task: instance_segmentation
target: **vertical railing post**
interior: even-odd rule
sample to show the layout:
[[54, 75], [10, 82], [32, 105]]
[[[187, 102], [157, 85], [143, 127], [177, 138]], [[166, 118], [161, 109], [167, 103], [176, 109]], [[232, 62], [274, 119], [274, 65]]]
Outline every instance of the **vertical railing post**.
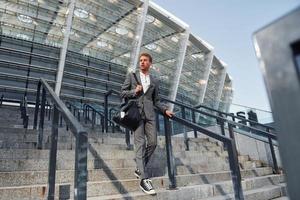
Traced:
[[41, 106], [40, 119], [39, 123], [38, 138], [38, 142], [37, 147], [38, 149], [42, 149], [43, 137], [44, 120], [45, 108], [46, 94], [46, 90], [44, 87], [42, 90], [42, 97]]
[[45, 112], [45, 116], [48, 117], [48, 101], [46, 101], [45, 108], [46, 106]]
[[86, 132], [79, 132], [77, 133], [76, 134], [76, 138], [75, 159], [75, 165], [74, 186], [74, 199], [77, 200], [86, 200], [87, 196], [87, 181], [88, 177], [87, 168], [87, 161], [88, 141], [88, 133]]
[[231, 140], [231, 141], [226, 144], [228, 152], [229, 160], [233, 185], [235, 195], [235, 199], [238, 200], [244, 200], [244, 198], [241, 181], [241, 175], [239, 166], [238, 155], [237, 148], [236, 150], [235, 138], [233, 130], [232, 124], [228, 124], [229, 133]]
[[100, 121], [101, 119], [101, 125], [102, 133], [104, 133], [104, 128], [105, 130], [104, 123], [104, 117], [101, 115]]
[[156, 127], [158, 134], [160, 131], [160, 124], [159, 115], [160, 114], [156, 113]]
[[171, 124], [170, 119], [166, 116], [164, 116], [165, 137], [165, 141], [167, 158], [168, 173], [169, 179], [169, 189], [176, 189], [177, 186], [176, 185], [175, 170], [175, 166], [173, 154], [171, 137], [172, 133]]
[[54, 200], [55, 198], [55, 186], [56, 170], [57, 150], [58, 129], [59, 117], [59, 112], [56, 106], [54, 104], [53, 107], [53, 115], [52, 124], [51, 143], [49, 159], [48, 179], [48, 200]]
[[109, 92], [105, 94], [104, 105], [104, 128], [105, 126], [104, 130], [106, 134], [108, 131], [108, 96], [109, 96], [111, 92]]
[[0, 100], [0, 108], [2, 106], [4, 98], [4, 94], [2, 94]]
[[[276, 174], [279, 174], [280, 173], [279, 168], [277, 162], [275, 151], [272, 139], [271, 137], [268, 137], [268, 140], [270, 148], [272, 158], [274, 170], [272, 171]], [[267, 132], [270, 133], [270, 129], [268, 128], [267, 127]]]
[[40, 97], [41, 81], [39, 81], [37, 88], [36, 98], [35, 109], [34, 116], [34, 120], [33, 129], [37, 129], [38, 113], [39, 111]]
[[61, 114], [60, 115], [60, 127], [64, 126], [63, 125], [63, 118]]
[[[195, 112], [196, 111], [192, 110], [192, 121], [195, 125], [196, 122], [196, 119]], [[194, 137], [197, 138], [198, 136], [197, 137], [197, 132], [195, 128], [194, 131]]]
[[23, 125], [24, 128], [28, 128], [28, 120], [29, 122], [28, 109], [27, 98], [25, 95], [24, 100], [24, 124], [23, 122], [24, 127]]
[[87, 119], [88, 115], [87, 114], [88, 110], [88, 106], [85, 106], [85, 112], [84, 110], [85, 115], [84, 113], [85, 124], [87, 124]]
[[[189, 140], [186, 130], [185, 126], [184, 125], [183, 130], [184, 138], [185, 150], [188, 151], [189, 151]], [[182, 119], [186, 120], [184, 119], [186, 119], [185, 107], [183, 106], [181, 106], [181, 111]]]
[[95, 127], [95, 120], [96, 114], [94, 110], [92, 110], [92, 129], [96, 128]]
[[125, 141], [127, 146], [127, 150], [130, 150], [131, 149], [130, 140], [130, 133], [129, 129], [126, 128], [125, 133]]
[[77, 118], [80, 123], [80, 117], [81, 113], [80, 115], [80, 109], [78, 109], [77, 114]]
[[112, 133], [115, 133], [115, 125], [116, 124], [112, 123]]
[[222, 119], [219, 119], [221, 131], [222, 135], [225, 136], [226, 135], [225, 132], [225, 120], [223, 119], [223, 115], [220, 113], [218, 113], [218, 116]]
[[49, 104], [48, 110], [49, 108], [48, 115], [48, 121], [52, 120], [51, 119], [51, 105]]

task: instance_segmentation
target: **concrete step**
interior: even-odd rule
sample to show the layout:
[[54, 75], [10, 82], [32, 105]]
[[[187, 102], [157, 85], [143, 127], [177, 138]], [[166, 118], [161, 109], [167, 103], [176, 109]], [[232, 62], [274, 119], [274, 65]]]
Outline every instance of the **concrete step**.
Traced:
[[[232, 181], [225, 181], [217, 183], [211, 184], [204, 184], [190, 185], [188, 178], [185, 180], [180, 177], [177, 177], [178, 188], [183, 188], [183, 190], [177, 194], [181, 197], [192, 197], [198, 199], [229, 194], [233, 192], [232, 185]], [[103, 199], [107, 195], [123, 194], [140, 191], [138, 185], [140, 180], [134, 179], [131, 180], [120, 180], [112, 181], [92, 182], [88, 182], [88, 197], [98, 197], [98, 199]], [[44, 197], [47, 185], [35, 185], [33, 186], [7, 187], [0, 188], [0, 199], [33, 199], [37, 197]], [[260, 188], [268, 186], [272, 186], [280, 184], [283, 180], [282, 175], [268, 175], [268, 176], [245, 179], [242, 183], [244, 191], [247, 191]], [[154, 187], [158, 189], [168, 187], [168, 181], [166, 177], [158, 177], [152, 179]], [[72, 198], [73, 193], [72, 184], [64, 184], [71, 192], [71, 194], [64, 194]], [[170, 195], [175, 195], [176, 191], [168, 191]], [[191, 190], [185, 191], [184, 189], [193, 188], [198, 188], [195, 190]], [[168, 199], [168, 198], [161, 196], [156, 196], [160, 199]], [[160, 190], [167, 191], [164, 188]], [[184, 191], [185, 195], [182, 195], [183, 191]], [[279, 197], [279, 195], [274, 197]], [[198, 178], [200, 181], [202, 180]], [[55, 193], [58, 194], [59, 192]]]
[[[0, 171], [19, 171], [26, 170], [24, 171], [44, 170], [48, 170], [48, 159], [0, 159]], [[88, 159], [88, 169], [96, 169], [109, 167], [113, 168], [130, 167], [135, 167], [135, 162], [133, 158], [126, 158], [126, 157], [118, 159], [104, 159], [100, 156], [96, 156]], [[214, 170], [223, 170], [228, 169], [228, 164], [225, 160], [213, 158], [208, 159], [204, 157], [200, 160], [188, 159], [183, 159], [175, 158], [175, 164], [180, 166], [187, 165], [198, 165], [204, 170], [208, 170], [211, 168]], [[74, 160], [68, 160], [57, 158], [57, 165], [58, 169], [66, 169], [64, 170], [74, 169]], [[160, 167], [164, 167], [167, 163], [164, 157], [160, 157], [162, 158], [157, 157], [152, 159], [149, 163], [150, 167], [155, 166]]]
[[272, 200], [289, 200], [290, 198], [286, 196], [282, 196], [284, 197], [275, 198]]
[[[138, 180], [132, 180], [120, 181], [114, 182], [115, 183], [109, 182], [91, 182], [88, 186], [88, 196], [110, 195], [114, 194], [132, 192], [139, 190], [138, 186], [139, 182]], [[211, 184], [204, 184], [202, 179], [196, 175], [193, 177], [189, 175], [187, 176], [177, 176], [176, 178], [178, 187], [183, 187], [190, 186], [201, 185], [206, 189], [205, 195], [201, 198], [205, 198], [213, 195], [228, 194], [233, 192], [232, 183], [231, 181], [225, 181], [217, 183]], [[279, 184], [283, 181], [280, 175], [270, 175], [268, 176], [251, 178], [243, 180], [243, 186], [244, 190], [249, 190], [269, 185]], [[168, 187], [169, 183], [167, 178], [162, 177], [152, 178], [153, 184], [155, 188], [164, 188]], [[116, 189], [115, 185], [116, 187], [117, 184], [120, 188]]]
[[[25, 186], [23, 185], [47, 184], [48, 176], [48, 171], [21, 171], [17, 172], [0, 172], [0, 187]], [[88, 181], [98, 181], [118, 180], [135, 179], [134, 172], [135, 168], [133, 167], [131, 168], [126, 168], [104, 169], [98, 169], [88, 170]], [[205, 173], [192, 172], [186, 171], [186, 175], [181, 173], [178, 177], [185, 177], [185, 179], [201, 179], [203, 184], [212, 183], [231, 179], [230, 175], [230, 171], [207, 172]], [[65, 183], [71, 183], [74, 179], [74, 170], [58, 170], [56, 176], [56, 183], [60, 184]], [[268, 175], [272, 174], [272, 169], [268, 168], [260, 168], [253, 170], [245, 170], [241, 171], [242, 178], [247, 178]], [[159, 177], [167, 175], [167, 167], [163, 170], [158, 168], [149, 169], [151, 177]], [[193, 174], [198, 175], [194, 176]]]
[[9, 127], [3, 127], [3, 125], [1, 125], [0, 130], [0, 135], [1, 139], [3, 136], [4, 138], [7, 137], [12, 136], [13, 138], [14, 134], [19, 134], [23, 135], [30, 134], [37, 134], [37, 130], [33, 130], [21, 128], [21, 127], [19, 128], [15, 127], [17, 128]]
[[[48, 170], [48, 160], [26, 159], [0, 159], [0, 171], [3, 172], [24, 171], [43, 171]], [[125, 159], [120, 159], [104, 160], [100, 159], [88, 160], [87, 165], [89, 170], [90, 169], [114, 168], [122, 168], [135, 167], [136, 165], [135, 161], [133, 159], [129, 159], [123, 158]], [[64, 160], [57, 159], [57, 170], [74, 170], [74, 162], [67, 162]]]
[[[124, 159], [122, 158], [135, 159], [135, 152], [132, 150], [127, 150], [108, 148], [107, 149], [108, 145], [99, 145], [91, 144], [88, 150], [88, 157], [92, 157], [98, 155], [103, 159]], [[49, 159], [49, 150], [27, 149], [0, 149], [0, 159]], [[225, 159], [227, 154], [220, 154], [215, 152], [205, 151], [180, 151], [178, 152], [173, 152], [174, 157], [182, 159], [195, 159], [200, 160], [204, 158], [220, 158]], [[74, 160], [75, 152], [74, 150], [58, 150], [57, 153], [59, 159], [70, 160]], [[166, 150], [163, 148], [156, 148], [155, 152], [153, 157], [157, 157], [162, 158], [166, 157]]]
[[[270, 185], [262, 187], [257, 189], [246, 191], [244, 191], [244, 196], [245, 200], [270, 200], [279, 199], [279, 200], [283, 197], [279, 197], [283, 195], [284, 195], [286, 187], [284, 184], [277, 184], [275, 185]], [[224, 195], [216, 196], [209, 198], [204, 198], [207, 200], [235, 200], [234, 195], [235, 194], [228, 194]]]
[[[206, 191], [200, 190], [204, 187], [196, 185], [198, 186], [180, 187], [176, 189], [178, 190], [174, 190], [156, 189], [157, 195], [152, 196], [144, 193], [140, 191], [136, 192], [132, 192], [125, 194], [110, 195], [98, 197], [89, 197], [88, 200], [118, 200], [157, 200], [161, 199], [184, 200], [196, 200], [200, 199], [211, 200], [235, 200], [234, 195], [232, 194], [227, 194], [223, 196], [216, 196], [207, 198], [203, 198], [203, 193]], [[281, 190], [283, 186], [278, 185], [274, 186], [267, 186], [259, 189], [249, 190], [244, 193], [245, 200], [270, 200], [281, 195]]]
[[262, 162], [260, 161], [250, 161], [240, 162], [239, 160], [240, 166], [242, 169], [249, 169], [253, 168], [262, 167], [264, 166]]

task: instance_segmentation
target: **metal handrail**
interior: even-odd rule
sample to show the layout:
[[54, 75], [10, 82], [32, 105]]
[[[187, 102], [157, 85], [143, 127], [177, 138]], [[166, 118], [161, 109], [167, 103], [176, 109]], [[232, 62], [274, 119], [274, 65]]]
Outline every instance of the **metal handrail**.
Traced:
[[83, 110], [79, 108], [70, 102], [66, 101], [65, 104], [67, 106], [72, 113], [73, 110], [73, 114], [76, 118], [76, 110], [77, 112], [77, 119], [80, 123], [80, 110]]
[[4, 98], [4, 94], [2, 94], [0, 100], [0, 106], [2, 106]]
[[[89, 114], [88, 115], [89, 111], [89, 108], [95, 113], [99, 115], [101, 118], [102, 132], [104, 132], [104, 128], [105, 128], [104, 124], [105, 114], [100, 111], [96, 109], [92, 106], [88, 104], [84, 104], [83, 106], [85, 115], [85, 122], [87, 121]], [[109, 121], [113, 126], [112, 132], [114, 133], [115, 131], [115, 122], [110, 119], [107, 119], [108, 123]], [[94, 117], [95, 119], [95, 115], [93, 115], [92, 118], [92, 123], [94, 123], [95, 122]]]
[[20, 107], [21, 117], [23, 120], [23, 126], [24, 128], [28, 128], [28, 123], [29, 119], [28, 110], [27, 98], [25, 95], [20, 102]]
[[[41, 78], [38, 84], [37, 89], [36, 103], [34, 117], [34, 129], [37, 129], [38, 115], [40, 106], [40, 117], [38, 133], [38, 148], [42, 149], [44, 117], [46, 97], [52, 101], [53, 107], [52, 127], [51, 136], [51, 143], [49, 164], [48, 173], [48, 200], [54, 200], [55, 196], [55, 185], [56, 169], [57, 151], [58, 129], [59, 115], [61, 115], [70, 129], [74, 135], [76, 139], [75, 158], [75, 165], [74, 188], [74, 199], [78, 200], [79, 199], [85, 200], [87, 197], [87, 161], [88, 139], [88, 134], [82, 126], [76, 119], [72, 114], [67, 107], [48, 84], [45, 79]], [[40, 104], [40, 98], [41, 88], [42, 90], [42, 99]]]
[[[219, 121], [220, 121], [222, 135], [225, 135], [225, 123], [229, 124], [228, 125], [228, 129], [230, 126], [232, 129], [236, 126], [243, 126], [248, 128], [253, 131], [253, 135], [254, 134], [265, 137], [268, 139], [271, 155], [273, 162], [274, 169], [274, 173], [280, 173], [279, 168], [277, 162], [275, 151], [272, 140], [277, 140], [277, 135], [270, 133], [270, 129], [268, 128], [267, 127], [267, 131], [265, 131], [255, 128], [247, 126], [248, 125], [238, 123], [234, 121], [228, 120], [228, 119], [221, 116], [219, 116], [199, 110], [195, 108], [185, 104], [178, 102], [173, 101], [165, 98], [160, 98], [163, 100], [176, 105], [181, 106], [183, 119], [184, 118], [185, 120], [185, 109], [189, 109], [192, 111], [193, 119], [194, 124], [195, 122], [195, 112], [198, 113], [203, 114], [207, 116], [212, 117]], [[185, 132], [184, 137], [184, 138], [186, 146], [186, 150], [188, 150], [189, 149], [188, 144], [188, 138], [186, 133]], [[197, 136], [197, 132], [194, 128], [195, 136], [196, 137]], [[258, 139], [254, 137], [248, 136], [254, 139]]]
[[270, 130], [275, 130], [275, 128], [264, 124], [262, 124], [258, 122], [244, 118], [239, 116], [235, 116], [234, 114], [230, 113], [228, 113], [214, 109], [207, 106], [201, 105], [197, 105], [199, 106], [195, 106], [194, 108], [199, 109], [199, 108], [203, 108], [211, 111], [216, 112], [219, 114], [227, 116], [232, 117], [233, 121], [234, 121], [235, 117], [237, 119], [243, 120], [242, 121], [251, 123], [252, 124], [258, 125], [262, 127], [266, 128]]
[[108, 97], [113, 94], [120, 95], [120, 92], [119, 92], [115, 90], [112, 89], [110, 90], [109, 91], [105, 93], [104, 106], [104, 130], [106, 134], [108, 131]]
[[[265, 137], [269, 137], [275, 140], [277, 140], [277, 136], [267, 131], [262, 131], [264, 130], [259, 129], [236, 122], [223, 117], [222, 115], [215, 115], [211, 113], [206, 112], [190, 106], [186, 104], [174, 101], [161, 97], [162, 100], [183, 107], [192, 111], [193, 112], [199, 113], [216, 119], [217, 120], [229, 123], [235, 126], [244, 126], [254, 131], [254, 134], [257, 134]], [[218, 111], [213, 109], [212, 109], [214, 111]], [[226, 114], [228, 114], [229, 113], [224, 113]], [[249, 120], [249, 121], [253, 122], [250, 120]], [[223, 115], [223, 112], [221, 112], [222, 113]], [[244, 119], [243, 117], [242, 119]]]

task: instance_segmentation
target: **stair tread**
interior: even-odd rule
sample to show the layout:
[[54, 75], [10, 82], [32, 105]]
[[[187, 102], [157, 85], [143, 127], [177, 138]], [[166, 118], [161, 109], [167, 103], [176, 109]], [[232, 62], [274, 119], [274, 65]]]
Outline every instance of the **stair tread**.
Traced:
[[[163, 188], [154, 189], [157, 193], [158, 194], [153, 196], [145, 194], [144, 192], [140, 191], [129, 192], [124, 194], [118, 194], [101, 196], [89, 197], [86, 199], [91, 200], [96, 200], [100, 199], [104, 200], [115, 199], [130, 199], [134, 198], [141, 197], [144, 199], [159, 199], [160, 194], [165, 193], [169, 193], [173, 191], [179, 193], [180, 193], [184, 190], [187, 190], [193, 188], [199, 188], [202, 186], [200, 185], [192, 185], [194, 186], [189, 186], [179, 187], [175, 190], [170, 190]], [[277, 185], [272, 185], [266, 186], [256, 189], [249, 190], [244, 192], [244, 196], [248, 196], [249, 195], [254, 194], [265, 191], [271, 191], [274, 189], [278, 189], [282, 187], [283, 187], [282, 183]], [[225, 194], [227, 195], [222, 195], [209, 197], [205, 197], [206, 200], [221, 200], [234, 199], [234, 194]], [[280, 200], [289, 200], [287, 199], [277, 199]], [[190, 200], [190, 197], [186, 198]]]

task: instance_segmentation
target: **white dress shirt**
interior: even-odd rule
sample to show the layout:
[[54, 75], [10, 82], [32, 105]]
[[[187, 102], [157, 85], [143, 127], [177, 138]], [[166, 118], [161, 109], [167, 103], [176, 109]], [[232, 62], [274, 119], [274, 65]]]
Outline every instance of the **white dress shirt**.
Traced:
[[141, 72], [140, 71], [140, 76], [141, 82], [143, 89], [143, 90], [145, 94], [148, 89], [150, 85], [150, 78], [149, 74], [146, 75]]

